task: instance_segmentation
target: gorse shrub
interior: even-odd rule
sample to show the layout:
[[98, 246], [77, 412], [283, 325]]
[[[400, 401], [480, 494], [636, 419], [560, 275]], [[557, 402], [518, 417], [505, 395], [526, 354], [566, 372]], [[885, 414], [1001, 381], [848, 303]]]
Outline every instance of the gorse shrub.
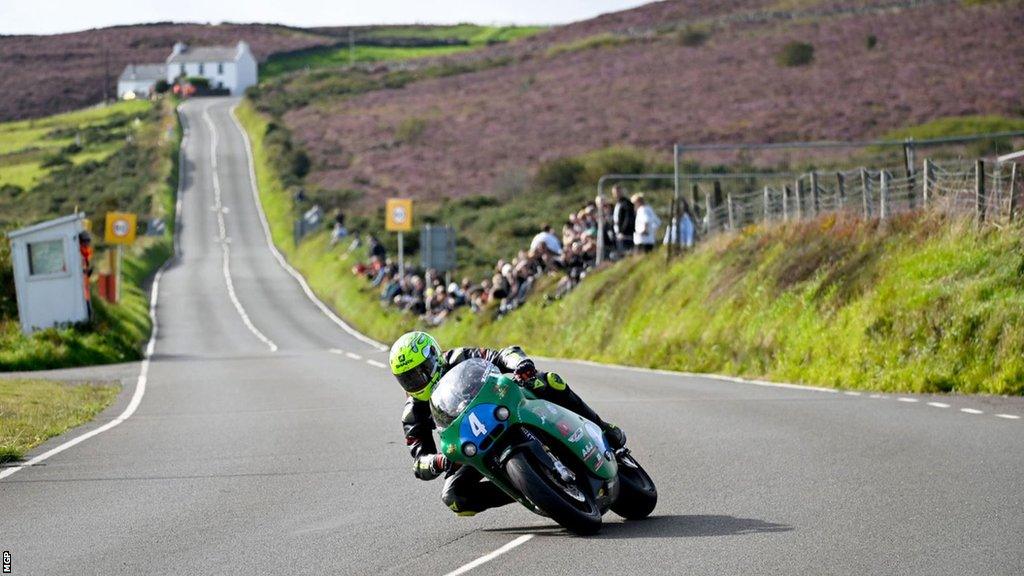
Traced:
[[866, 47], [869, 51], [873, 49], [877, 46], [878, 38], [873, 34], [871, 34], [866, 37], [865, 42]]
[[542, 164], [536, 176], [536, 183], [541, 187], [560, 189], [565, 189], [573, 187], [579, 182], [585, 171], [585, 165], [577, 159], [565, 157], [553, 160]]
[[697, 47], [703, 45], [709, 39], [709, 32], [695, 28], [689, 27], [677, 32], [676, 39], [677, 44], [687, 47]]
[[785, 67], [796, 67], [808, 65], [814, 60], [814, 47], [810, 44], [798, 41], [791, 41], [784, 46], [775, 59], [779, 65]]

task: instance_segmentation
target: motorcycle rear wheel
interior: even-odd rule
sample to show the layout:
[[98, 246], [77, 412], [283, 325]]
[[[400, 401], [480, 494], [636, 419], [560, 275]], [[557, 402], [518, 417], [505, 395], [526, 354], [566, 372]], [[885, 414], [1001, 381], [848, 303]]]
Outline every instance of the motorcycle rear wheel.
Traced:
[[619, 492], [615, 501], [610, 507], [613, 512], [628, 520], [639, 520], [645, 518], [651, 514], [656, 506], [658, 497], [656, 488], [651, 478], [630, 453], [626, 452], [618, 456], [619, 467], [618, 465]]
[[522, 452], [512, 457], [506, 464], [506, 472], [512, 484], [529, 500], [559, 524], [577, 535], [594, 535], [600, 530], [602, 523], [602, 513], [591, 494], [585, 478], [577, 477], [576, 482], [572, 484], [566, 484], [556, 472], [545, 465], [536, 461], [536, 456], [527, 452]]

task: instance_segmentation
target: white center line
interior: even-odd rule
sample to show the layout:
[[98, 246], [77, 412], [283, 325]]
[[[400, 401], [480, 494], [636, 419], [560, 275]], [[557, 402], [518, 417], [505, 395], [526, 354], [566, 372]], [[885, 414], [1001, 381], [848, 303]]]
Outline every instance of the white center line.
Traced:
[[340, 349], [334, 348], [329, 350], [330, 353], [341, 355], [344, 354], [344, 351]]
[[366, 361], [369, 365], [374, 366], [380, 368], [385, 368], [386, 366], [385, 364], [375, 360], [369, 359]]
[[983, 414], [983, 411], [971, 408], [961, 408], [960, 411], [965, 413], [972, 414]]
[[1020, 419], [1021, 417], [1017, 415], [1009, 414], [996, 414], [997, 417], [1007, 419], [1014, 419], [1012, 420]]
[[950, 406], [951, 405], [945, 403], [939, 402], [928, 402], [927, 405], [938, 408], [949, 408]]
[[349, 358], [356, 360], [362, 360], [362, 356], [359, 355], [354, 353], [348, 352], [344, 354]]
[[230, 272], [230, 250], [226, 230], [226, 224], [222, 208], [221, 193], [219, 175], [217, 171], [217, 150], [218, 140], [216, 128], [209, 114], [209, 105], [203, 111], [203, 117], [211, 132], [211, 146], [210, 153], [213, 170], [212, 175], [212, 180], [214, 192], [214, 205], [218, 208], [216, 212], [223, 257], [222, 269], [229, 297], [246, 327], [254, 335], [267, 346], [272, 353], [278, 350], [277, 345], [259, 330], [253, 323], [237, 296]]
[[918, 402], [918, 400], [913, 398], [905, 397], [900, 397], [896, 399], [901, 402], [914, 403]]
[[534, 534], [526, 534], [519, 537], [498, 549], [458, 568], [444, 576], [458, 576], [492, 560], [533, 538]]

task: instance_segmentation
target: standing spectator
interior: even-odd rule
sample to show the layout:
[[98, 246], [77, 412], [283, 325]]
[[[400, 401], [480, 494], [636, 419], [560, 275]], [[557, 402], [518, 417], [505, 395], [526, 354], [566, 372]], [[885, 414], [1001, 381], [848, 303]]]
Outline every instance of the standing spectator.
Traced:
[[636, 213], [633, 205], [625, 195], [625, 189], [617, 184], [612, 189], [612, 196], [615, 206], [613, 213], [613, 224], [616, 240], [617, 250], [621, 252], [629, 251], [633, 247], [635, 226]]
[[92, 264], [93, 250], [91, 236], [88, 231], [81, 231], [78, 236], [79, 244], [79, 249], [83, 274], [83, 284], [84, 296], [87, 308], [87, 315], [91, 320], [93, 309], [92, 311], [90, 280], [93, 270]]
[[536, 251], [543, 244], [549, 252], [555, 255], [561, 255], [562, 251], [562, 246], [557, 237], [552, 232], [552, 227], [548, 224], [544, 224], [542, 230], [531, 240], [530, 251]]
[[690, 248], [694, 245], [695, 231], [695, 219], [692, 215], [688, 204], [684, 201], [682, 205], [682, 210], [681, 214], [673, 218], [672, 225], [667, 228], [663, 241], [663, 245], [675, 244], [686, 248]]
[[635, 244], [640, 251], [647, 253], [653, 250], [656, 240], [657, 229], [662, 225], [660, 220], [653, 210], [646, 202], [643, 194], [638, 193], [633, 195], [631, 199], [636, 211], [635, 222], [635, 227], [633, 239]]

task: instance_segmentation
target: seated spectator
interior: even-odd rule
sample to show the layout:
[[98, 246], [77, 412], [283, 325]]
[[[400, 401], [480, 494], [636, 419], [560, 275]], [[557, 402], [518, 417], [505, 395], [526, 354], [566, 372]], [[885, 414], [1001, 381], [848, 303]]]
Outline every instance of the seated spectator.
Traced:
[[370, 258], [376, 257], [382, 260], [386, 257], [387, 252], [384, 246], [375, 235], [369, 233], [367, 242], [368, 244], [368, 254]]
[[334, 222], [331, 235], [330, 245], [333, 246], [348, 236], [348, 232], [345, 226], [345, 216], [340, 210], [335, 213]]
[[562, 245], [552, 231], [551, 225], [545, 224], [542, 228], [541, 232], [534, 236], [530, 246], [530, 250], [535, 250], [538, 246], [543, 245], [553, 254], [558, 255], [562, 254]]

